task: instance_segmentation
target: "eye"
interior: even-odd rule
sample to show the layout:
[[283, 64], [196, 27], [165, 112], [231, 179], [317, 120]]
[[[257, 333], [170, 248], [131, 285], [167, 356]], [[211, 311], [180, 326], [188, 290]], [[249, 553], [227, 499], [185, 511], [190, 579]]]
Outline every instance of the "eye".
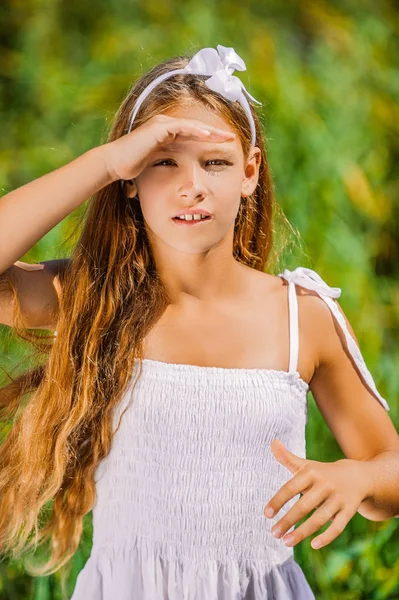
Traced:
[[156, 166], [162, 165], [162, 163], [172, 162], [172, 161], [168, 159], [165, 159], [153, 165]]
[[[212, 162], [216, 162], [220, 164], [221, 165], [225, 165], [225, 166], [230, 164], [231, 166], [231, 163], [229, 163], [226, 161], [221, 160], [217, 159], [214, 159], [207, 161], [208, 163]], [[216, 164], [215, 166], [217, 166]]]
[[214, 177], [219, 175], [222, 171], [224, 171], [227, 166], [232, 164], [225, 161], [217, 159], [212, 159], [206, 162], [209, 163], [219, 163], [217, 164], [212, 164], [209, 166], [214, 167], [218, 167], [217, 169], [213, 169], [208, 171], [207, 173], [212, 176]]
[[[208, 163], [205, 164], [212, 163], [219, 163], [219, 165], [210, 165], [213, 166], [221, 166], [226, 165], [224, 166], [231, 165], [233, 164], [229, 162], [217, 159], [212, 159], [206, 162]], [[165, 163], [172, 163], [173, 161], [169, 159], [163, 159], [163, 160], [153, 165], [154, 167], [157, 166], [162, 166], [164, 162]]]

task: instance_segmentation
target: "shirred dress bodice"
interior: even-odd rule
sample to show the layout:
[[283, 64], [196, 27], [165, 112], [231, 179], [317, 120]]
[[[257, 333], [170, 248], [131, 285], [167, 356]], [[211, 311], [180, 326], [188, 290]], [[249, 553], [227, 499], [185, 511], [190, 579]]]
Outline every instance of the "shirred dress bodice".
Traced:
[[[294, 271], [281, 274], [288, 282], [290, 320], [290, 370], [226, 368], [167, 363], [144, 358], [141, 374], [134, 387], [129, 383], [114, 418], [114, 436], [111, 451], [99, 465], [95, 475], [97, 496], [93, 511], [93, 542], [90, 556], [77, 579], [72, 600], [281, 600], [311, 600], [314, 595], [299, 564], [294, 560], [294, 550], [271, 535], [271, 528], [299, 499], [299, 494], [285, 504], [273, 519], [264, 517], [264, 506], [292, 476], [289, 470], [276, 461], [270, 447], [274, 437], [280, 439], [290, 451], [306, 459], [305, 429], [307, 418], [307, 393], [310, 388], [297, 371], [298, 347], [298, 330], [296, 284], [316, 290], [327, 303], [336, 317], [337, 305], [330, 299], [339, 296], [340, 288], [329, 288], [314, 271], [299, 267]], [[387, 403], [379, 394], [359, 350], [348, 344], [361, 376], [384, 407], [389, 410]], [[337, 319], [348, 341], [345, 321]]]

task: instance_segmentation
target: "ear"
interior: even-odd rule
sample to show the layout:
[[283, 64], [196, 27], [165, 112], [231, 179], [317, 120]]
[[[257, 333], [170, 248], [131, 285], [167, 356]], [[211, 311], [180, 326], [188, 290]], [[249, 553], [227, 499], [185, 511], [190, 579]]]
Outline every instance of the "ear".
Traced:
[[246, 163], [244, 174], [242, 181], [241, 195], [244, 197], [248, 196], [252, 194], [256, 188], [258, 182], [259, 174], [259, 168], [261, 161], [261, 150], [255, 146], [251, 148], [249, 156]]
[[130, 179], [132, 180], [128, 180], [124, 181], [123, 187], [126, 197], [131, 198], [135, 197], [138, 194], [137, 185], [134, 179]]

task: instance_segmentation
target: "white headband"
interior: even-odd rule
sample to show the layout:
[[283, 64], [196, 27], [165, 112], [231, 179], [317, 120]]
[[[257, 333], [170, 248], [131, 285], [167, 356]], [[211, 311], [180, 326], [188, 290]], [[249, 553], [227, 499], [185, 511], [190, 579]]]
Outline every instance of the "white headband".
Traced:
[[217, 51], [213, 48], [204, 48], [197, 52], [190, 61], [184, 68], [170, 71], [159, 76], [146, 87], [138, 98], [131, 116], [127, 133], [131, 131], [132, 124], [137, 113], [143, 101], [158, 84], [167, 78], [176, 74], [189, 74], [206, 75], [211, 76], [204, 82], [210, 89], [220, 94], [231, 101], [237, 100], [242, 106], [248, 118], [250, 124], [252, 137], [252, 145], [255, 145], [256, 139], [256, 134], [254, 122], [247, 99], [243, 92], [244, 92], [255, 102], [261, 105], [261, 103], [248, 93], [244, 85], [240, 79], [232, 74], [235, 70], [242, 71], [246, 70], [246, 65], [239, 55], [230, 47], [225, 47], [221, 45], [217, 45]]

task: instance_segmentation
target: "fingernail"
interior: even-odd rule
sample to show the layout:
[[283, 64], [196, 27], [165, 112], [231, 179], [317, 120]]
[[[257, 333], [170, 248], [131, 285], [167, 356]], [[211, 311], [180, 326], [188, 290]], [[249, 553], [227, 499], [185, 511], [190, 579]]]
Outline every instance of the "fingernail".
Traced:
[[293, 538], [291, 537], [287, 537], [289, 538], [284, 538], [284, 540], [283, 540], [286, 546], [292, 546], [294, 542]]
[[274, 512], [273, 508], [269, 507], [268, 507], [265, 512], [266, 516], [270, 518], [273, 517], [274, 513]]
[[321, 542], [318, 540], [316, 540], [311, 542], [311, 546], [314, 548], [320, 548], [321, 546]]
[[219, 129], [215, 129], [215, 133], [222, 135], [231, 137], [235, 137], [235, 134], [232, 132], [227, 131], [225, 130]]
[[281, 536], [282, 532], [278, 527], [277, 529], [275, 529], [272, 533], [272, 534], [275, 538], [279, 538]]

